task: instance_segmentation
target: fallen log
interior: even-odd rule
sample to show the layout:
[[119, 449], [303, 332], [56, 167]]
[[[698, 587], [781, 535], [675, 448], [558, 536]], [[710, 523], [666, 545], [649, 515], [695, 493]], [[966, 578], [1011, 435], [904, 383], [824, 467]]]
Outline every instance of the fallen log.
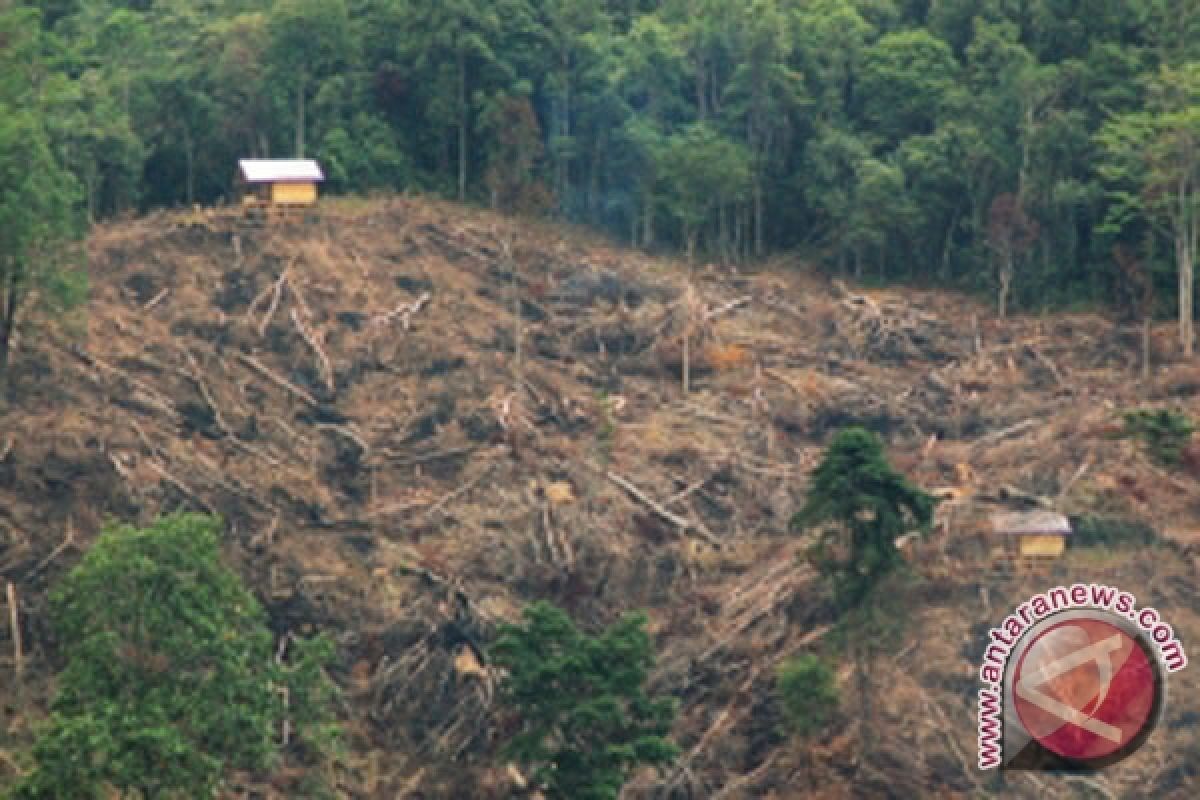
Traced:
[[640, 502], [662, 519], [674, 525], [683, 532], [694, 532], [719, 549], [723, 547], [723, 542], [700, 525], [673, 513], [652, 499], [625, 478], [610, 471], [606, 473], [608, 478], [623, 489], [632, 497]]
[[244, 364], [303, 401], [315, 408], [320, 406], [317, 400], [307, 392], [273, 372], [256, 359], [243, 353], [235, 353], [236, 357]]

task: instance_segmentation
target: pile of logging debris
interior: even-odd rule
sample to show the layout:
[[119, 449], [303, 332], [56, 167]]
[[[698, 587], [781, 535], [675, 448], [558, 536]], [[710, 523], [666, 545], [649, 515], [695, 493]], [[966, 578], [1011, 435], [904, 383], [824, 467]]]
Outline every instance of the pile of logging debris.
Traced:
[[[1137, 355], [1100, 316], [998, 322], [960, 296], [912, 291], [862, 293], [785, 269], [693, 271], [564, 231], [426, 201], [393, 199], [351, 205], [313, 226], [249, 231], [162, 214], [99, 229], [89, 242], [93, 290], [84, 338], [65, 328], [21, 345], [12, 382], [22, 401], [0, 417], [0, 566], [23, 607], [21, 663], [34, 706], [44, 702], [53, 645], [42, 610], [45, 589], [94, 537], [105, 514], [134, 522], [179, 506], [218, 512], [228, 523], [230, 555], [267, 604], [278, 635], [328, 630], [340, 645], [334, 677], [346, 690], [350, 753], [342, 790], [353, 797], [504, 796], [512, 773], [495, 765], [494, 684], [485, 649], [496, 626], [534, 598], [550, 598], [591, 629], [632, 608], [648, 608], [660, 655], [654, 685], [683, 702], [675, 734], [685, 752], [676, 769], [638, 776], [627, 797], [783, 797], [796, 785], [818, 786], [828, 796], [968, 794], [980, 780], [961, 744], [975, 737], [967, 705], [978, 642], [972, 631], [1030, 586], [985, 586], [968, 541], [983, 507], [1028, 505], [1144, 518], [1164, 528], [1183, 528], [1200, 490], [1192, 475], [1155, 466], [1134, 441], [1106, 436], [1120, 410], [1140, 403], [1194, 407], [1197, 387], [1180, 365], [1163, 365], [1149, 386], [1136, 383]], [[901, 734], [863, 754], [849, 677], [843, 732], [822, 734], [806, 759], [781, 731], [772, 676], [783, 658], [823, 646], [832, 620], [822, 585], [801, 562], [802, 539], [787, 526], [830, 434], [845, 425], [864, 425], [885, 437], [894, 464], [947, 499], [917, 566], [929, 579], [910, 599], [911, 646], [877, 664], [877, 680], [893, 687], [878, 714]], [[1127, 556], [1118, 578], [1138, 596], [1154, 580], [1182, 638], [1199, 631], [1195, 591], [1182, 582], [1193, 567], [1147, 553]], [[1168, 768], [1144, 764], [1106, 773], [1104, 787], [1174, 787]], [[1031, 778], [1010, 782], [1014, 797], [1068, 796]], [[1085, 570], [1068, 553], [1066, 578]], [[27, 737], [26, 718], [8, 728]]]

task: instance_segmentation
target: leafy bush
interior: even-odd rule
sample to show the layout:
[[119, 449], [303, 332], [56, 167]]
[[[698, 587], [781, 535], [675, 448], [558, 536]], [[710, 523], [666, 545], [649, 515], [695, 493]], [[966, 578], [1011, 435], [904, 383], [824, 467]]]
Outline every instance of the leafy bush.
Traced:
[[[147, 529], [110, 525], [83, 559], [51, 594], [52, 618], [68, 664], [59, 678], [51, 716], [32, 749], [36, 768], [13, 793], [16, 798], [96, 798], [108, 787], [146, 798], [212, 796], [227, 770], [264, 770], [276, 761], [281, 723], [286, 717], [296, 729], [298, 746], [310, 757], [322, 753], [335, 732], [327, 723], [331, 688], [321, 668], [333, 655], [332, 645], [323, 638], [294, 642], [289, 665], [277, 664], [265, 612], [234, 574], [219, 562], [218, 519], [192, 513], [164, 517]], [[289, 691], [286, 709], [280, 689]]]
[[1070, 538], [1072, 546], [1097, 546], [1118, 548], [1125, 547], [1139, 547], [1156, 545], [1160, 539], [1154, 528], [1142, 521], [1128, 518], [1091, 515], [1071, 518], [1072, 533]]
[[833, 670], [824, 662], [812, 655], [803, 655], [784, 662], [777, 672], [777, 686], [785, 716], [792, 731], [802, 736], [809, 736], [823, 728], [829, 722], [837, 708], [839, 700]]
[[1150, 456], [1161, 464], [1172, 466], [1179, 464], [1190, 437], [1196, 429], [1195, 423], [1185, 414], [1167, 409], [1157, 410], [1136, 410], [1127, 412], [1123, 415], [1125, 435], [1140, 438], [1146, 443]]
[[516, 731], [503, 750], [533, 771], [533, 780], [551, 800], [615, 800], [632, 770], [642, 765], [669, 764], [678, 750], [667, 738], [676, 708], [671, 698], [651, 699], [642, 688], [654, 661], [651, 639], [644, 630], [645, 615], [629, 614], [598, 636], [588, 636], [580, 632], [563, 610], [541, 601], [525, 609], [523, 626], [504, 625], [491, 651], [494, 662], [508, 671], [500, 696], [514, 714]]

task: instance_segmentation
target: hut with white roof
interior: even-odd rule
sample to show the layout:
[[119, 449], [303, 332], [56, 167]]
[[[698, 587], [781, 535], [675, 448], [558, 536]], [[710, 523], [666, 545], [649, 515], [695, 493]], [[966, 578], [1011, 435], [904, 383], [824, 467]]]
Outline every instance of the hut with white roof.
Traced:
[[318, 162], [307, 159], [295, 159], [289, 160], [241, 159], [239, 163], [237, 183], [243, 206], [249, 208], [301, 208], [313, 206], [318, 197], [317, 185], [325, 179]]
[[1065, 549], [1066, 539], [1071, 533], [1070, 523], [1067, 517], [1059, 513], [1041, 510], [1037, 511], [995, 513], [991, 518], [993, 532], [1016, 544], [1009, 549], [1025, 559], [1053, 559], [1061, 556]]

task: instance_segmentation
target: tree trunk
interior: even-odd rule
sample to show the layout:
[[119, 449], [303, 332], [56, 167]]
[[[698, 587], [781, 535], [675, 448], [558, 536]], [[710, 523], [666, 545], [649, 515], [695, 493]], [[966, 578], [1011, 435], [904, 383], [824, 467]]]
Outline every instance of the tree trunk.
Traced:
[[566, 148], [570, 133], [570, 55], [568, 50], [564, 49], [560, 56], [560, 65], [563, 71], [563, 87], [558, 125], [559, 133], [559, 151], [556, 155], [556, 192], [558, 196], [558, 205], [560, 216], [566, 209], [565, 204], [568, 192], [569, 168]]
[[870, 758], [874, 745], [874, 739], [872, 689], [866, 645], [860, 644], [855, 647], [855, 672], [860, 704], [862, 741], [861, 752], [864, 761]]
[[653, 201], [648, 192], [644, 200], [643, 219], [642, 244], [643, 248], [648, 248], [652, 246], [654, 242], [654, 214]]
[[1184, 357], [1189, 359], [1193, 354], [1193, 336], [1194, 268], [1186, 231], [1182, 229], [1177, 232], [1175, 243], [1179, 283], [1179, 331]]
[[6, 392], [7, 382], [7, 372], [9, 363], [12, 334], [15, 327], [17, 309], [19, 302], [19, 290], [15, 266], [10, 265], [11, 272], [8, 279], [3, 298], [3, 304], [0, 308], [0, 400]]
[[305, 129], [306, 125], [305, 116], [306, 88], [306, 77], [301, 75], [297, 89], [297, 99], [295, 129], [295, 146], [296, 158], [304, 158], [305, 144]]
[[1000, 269], [999, 277], [1000, 289], [999, 287], [998, 310], [998, 314], [1001, 319], [1006, 319], [1007, 303], [1013, 277], [1013, 255], [1010, 253], [1006, 253]]
[[458, 110], [459, 114], [458, 125], [458, 202], [464, 202], [466, 195], [467, 149], [467, 120], [468, 114], [466, 94], [466, 75], [465, 54], [460, 51], [457, 57], [458, 79]]
[[[1198, 250], [1200, 250], [1200, 210], [1197, 210], [1195, 195], [1186, 178], [1180, 188], [1180, 218], [1181, 234], [1179, 238], [1181, 279], [1186, 279], [1186, 319], [1187, 329], [1185, 343], [1185, 356], [1190, 358], [1193, 353], [1193, 331], [1194, 275]], [[1181, 310], [1185, 307], [1181, 298]]]
[[190, 132], [185, 132], [184, 137], [184, 150], [186, 166], [186, 178], [185, 182], [186, 192], [186, 202], [189, 207], [194, 203], [195, 170], [194, 165], [194, 146]]
[[1142, 353], [1142, 381], [1148, 381], [1151, 373], [1151, 318], [1148, 312], [1143, 318], [1141, 347]]
[[762, 179], [760, 175], [754, 182], [753, 192], [754, 212], [754, 234], [755, 238], [754, 253], [756, 258], [762, 258], [764, 251], [764, 225], [763, 221], [764, 209], [764, 203]]
[[589, 222], [596, 225], [601, 221], [599, 215], [599, 189], [600, 165], [604, 148], [604, 140], [601, 134], [594, 145], [589, 167], [587, 208], [588, 212]]

